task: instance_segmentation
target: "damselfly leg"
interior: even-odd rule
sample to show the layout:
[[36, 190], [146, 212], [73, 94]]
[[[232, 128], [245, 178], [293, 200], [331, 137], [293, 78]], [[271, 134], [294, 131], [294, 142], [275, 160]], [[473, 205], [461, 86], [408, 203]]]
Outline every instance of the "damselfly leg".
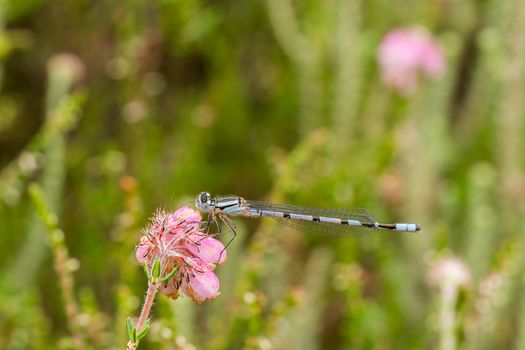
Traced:
[[[201, 227], [208, 237], [213, 237], [222, 236], [222, 228], [220, 223], [218, 219], [224, 223], [233, 236], [226, 244], [224, 248], [221, 252], [218, 260], [220, 261], [223, 253], [226, 249], [233, 241], [237, 237], [236, 226], [235, 224], [228, 216], [221, 213], [217, 213], [214, 211], [210, 211], [206, 221], [202, 223], [203, 226]], [[210, 233], [210, 229], [213, 224], [216, 228], [216, 232]]]
[[228, 229], [233, 235], [233, 236], [228, 242], [225, 246], [225, 249], [231, 244], [236, 237], [237, 235], [236, 228], [236, 224], [227, 216], [223, 214], [219, 214], [219, 219], [220, 217], [221, 221], [225, 223], [228, 228]]
[[[216, 217], [216, 213], [214, 211], [210, 211], [208, 214], [206, 221], [202, 221], [200, 225], [199, 230], [210, 236], [214, 237], [220, 234], [221, 230], [221, 227]], [[217, 232], [210, 234], [210, 230], [213, 223], [217, 227]]]

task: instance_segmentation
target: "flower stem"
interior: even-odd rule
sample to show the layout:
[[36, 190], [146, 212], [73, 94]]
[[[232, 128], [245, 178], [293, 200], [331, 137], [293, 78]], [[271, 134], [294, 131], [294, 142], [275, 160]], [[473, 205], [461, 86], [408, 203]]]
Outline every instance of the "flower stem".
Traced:
[[158, 288], [158, 284], [156, 283], [149, 283], [145, 301], [138, 321], [137, 326], [137, 331], [140, 332], [146, 321], [148, 317], [152, 307]]
[[[148, 287], [144, 303], [142, 307], [141, 313], [138, 320], [136, 328], [137, 333], [140, 333], [145, 324], [148, 319], [159, 286], [158, 282], [150, 282], [148, 283]], [[138, 342], [133, 342], [130, 340], [127, 344], [126, 350], [135, 350], [138, 346]]]
[[456, 349], [456, 341], [454, 333], [455, 325], [456, 322], [455, 307], [457, 301], [458, 291], [457, 285], [446, 280], [441, 289], [441, 300], [440, 323], [441, 332], [440, 343], [440, 350], [452, 350]]

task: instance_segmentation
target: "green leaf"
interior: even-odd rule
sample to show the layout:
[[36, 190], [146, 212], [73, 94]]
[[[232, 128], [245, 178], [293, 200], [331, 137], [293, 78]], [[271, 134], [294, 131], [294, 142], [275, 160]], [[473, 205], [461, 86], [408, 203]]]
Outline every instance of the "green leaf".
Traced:
[[149, 318], [145, 323], [143, 327], [140, 331], [137, 336], [137, 340], [140, 341], [148, 332], [151, 326], [151, 322]]
[[175, 267], [170, 273], [160, 279], [161, 283], [164, 283], [171, 279], [175, 274], [176, 274], [177, 270]]
[[132, 321], [130, 317], [128, 317], [126, 323], [127, 331], [129, 340], [133, 339], [132, 338], [132, 331], [134, 327]]
[[160, 259], [157, 257], [154, 261], [151, 271], [151, 278], [154, 279], [158, 279], [160, 275]]
[[148, 280], [151, 278], [148, 268], [147, 264], [145, 262], [143, 265], [144, 271], [146, 275]]
[[133, 327], [131, 333], [130, 337], [130, 341], [135, 344], [138, 342], [137, 337], [137, 331], [136, 327]]

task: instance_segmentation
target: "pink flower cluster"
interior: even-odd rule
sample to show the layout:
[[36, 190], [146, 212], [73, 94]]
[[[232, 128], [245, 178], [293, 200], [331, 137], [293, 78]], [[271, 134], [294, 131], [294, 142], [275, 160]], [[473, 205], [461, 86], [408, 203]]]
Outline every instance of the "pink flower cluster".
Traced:
[[419, 74], [428, 77], [437, 77], [443, 74], [445, 67], [445, 58], [442, 50], [438, 43], [425, 30], [418, 28], [411, 28], [409, 29], [397, 29], [390, 32], [384, 37], [378, 51], [378, 59], [380, 67], [382, 79], [385, 84], [393, 88], [403, 95], [409, 95], [415, 92], [417, 86]]
[[176, 268], [176, 272], [173, 277], [160, 286], [160, 292], [174, 299], [178, 298], [180, 290], [192, 298], [195, 303], [201, 303], [206, 299], [214, 299], [219, 293], [219, 279], [213, 271], [216, 265], [226, 262], [226, 253], [223, 243], [199, 231], [201, 216], [196, 210], [186, 207], [182, 207], [172, 213], [161, 211], [157, 212], [144, 232], [136, 249], [136, 258], [140, 264], [146, 264], [150, 271], [155, 260], [159, 257], [161, 270], [160, 276], [167, 276]]
[[455, 287], [463, 287], [468, 285], [471, 279], [470, 272], [466, 264], [458, 258], [452, 257], [444, 257], [435, 262], [429, 272], [428, 278], [431, 285], [442, 285], [449, 284]]

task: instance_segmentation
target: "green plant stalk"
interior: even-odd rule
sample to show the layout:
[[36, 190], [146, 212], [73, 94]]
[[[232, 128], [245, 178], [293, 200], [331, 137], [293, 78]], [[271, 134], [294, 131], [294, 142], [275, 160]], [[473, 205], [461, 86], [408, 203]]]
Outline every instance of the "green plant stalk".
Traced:
[[[517, 323], [517, 334], [515, 346], [516, 350], [525, 350], [525, 297], [524, 299], [521, 292], [525, 284], [525, 269], [522, 268], [520, 279], [521, 279], [519, 289], [521, 298], [519, 298], [518, 318]], [[525, 234], [525, 229], [522, 229], [522, 234]]]
[[[403, 145], [401, 150], [403, 159], [403, 174], [406, 185], [406, 194], [405, 209], [407, 217], [417, 218], [418, 222], [423, 228], [423, 232], [419, 235], [404, 235], [403, 240], [408, 253], [405, 258], [405, 268], [409, 272], [402, 285], [406, 293], [412, 295], [412, 302], [404, 306], [411, 319], [421, 319], [425, 312], [425, 302], [417, 290], [417, 284], [422, 278], [419, 267], [424, 265], [423, 259], [426, 252], [430, 251], [435, 232], [434, 218], [431, 214], [438, 208], [440, 198], [438, 194], [439, 179], [438, 175], [442, 172], [448, 151], [447, 146], [450, 142], [447, 138], [445, 117], [441, 106], [445, 105], [445, 92], [448, 85], [444, 82], [425, 82], [436, 86], [428, 86], [422, 89], [411, 101], [408, 111], [410, 122], [403, 131]], [[438, 106], [432, 108], [427, 106]]]
[[291, 1], [287, 0], [283, 1], [277, 0], [267, 0], [267, 6], [268, 12], [274, 33], [282, 48], [290, 58], [297, 62], [304, 61], [307, 54], [308, 56], [307, 50], [311, 49], [310, 44], [300, 31], [296, 16], [295, 16]]
[[[169, 322], [173, 327], [172, 331], [178, 336], [182, 336], [188, 343], [195, 344], [198, 346], [203, 345], [199, 336], [196, 330], [197, 310], [195, 303], [189, 298], [180, 298], [176, 303], [168, 301], [164, 303], [171, 311], [172, 316]], [[224, 284], [221, 280], [221, 287]], [[220, 297], [222, 298], [222, 293]]]
[[298, 69], [300, 92], [300, 109], [299, 113], [300, 117], [300, 123], [299, 128], [300, 134], [304, 136], [308, 133], [320, 127], [321, 123], [320, 116], [322, 95], [321, 88], [322, 84], [320, 76], [321, 67], [320, 66], [320, 59], [314, 53], [310, 59], [305, 62], [300, 62], [298, 65], [299, 69]]
[[57, 217], [50, 209], [42, 189], [39, 185], [34, 183], [29, 186], [29, 193], [34, 207], [48, 234], [47, 236], [52, 250], [54, 262], [54, 268], [58, 278], [59, 286], [61, 291], [67, 319], [68, 326], [72, 336], [73, 344], [76, 349], [84, 349], [85, 345], [82, 339], [81, 332], [81, 327], [78, 321], [79, 307], [74, 295], [74, 281], [71, 268], [71, 262], [64, 239], [64, 233], [58, 226], [58, 221]]
[[126, 321], [130, 314], [134, 312], [138, 303], [138, 299], [133, 294], [130, 287], [123, 285], [119, 285], [116, 294], [117, 308], [114, 319], [115, 325], [112, 334], [116, 336], [114, 340], [113, 345], [120, 344], [124, 343], [128, 338], [125, 332], [126, 331], [122, 326]]
[[[272, 309], [272, 311], [265, 323], [264, 328], [262, 333], [262, 337], [266, 339], [271, 339], [274, 344], [275, 340], [283, 322], [285, 323], [290, 317], [292, 312], [302, 305], [303, 302], [296, 291], [292, 288], [288, 290], [288, 291], [284, 298], [275, 305]], [[252, 348], [260, 348], [256, 345], [252, 346]]]
[[[279, 327], [274, 337], [276, 344], [276, 348], [312, 350], [320, 348], [320, 330], [318, 326], [321, 324], [321, 315], [328, 299], [322, 298], [330, 279], [330, 264], [332, 260], [332, 254], [328, 249], [319, 248], [312, 252], [311, 256], [304, 268], [305, 273], [302, 287], [305, 299], [297, 308], [291, 309], [284, 318], [289, 327]], [[295, 332], [300, 331], [302, 336], [298, 337], [294, 336]]]
[[336, 151], [341, 154], [348, 151], [348, 140], [351, 139], [351, 135], [356, 135], [353, 131], [357, 115], [357, 108], [359, 93], [360, 81], [360, 48], [361, 44], [360, 39], [360, 10], [361, 6], [359, 0], [339, 0], [338, 13], [338, 24], [335, 37], [337, 70], [334, 77], [335, 91], [335, 97], [333, 111], [333, 119], [334, 141], [336, 144]]
[[[443, 106], [445, 106], [451, 77], [447, 76], [440, 81], [425, 82], [429, 85], [422, 90], [411, 104], [409, 110], [409, 116], [414, 122], [412, 129], [402, 136], [407, 138], [404, 150], [407, 163], [406, 169], [411, 169], [406, 172], [407, 182], [407, 211], [409, 216], [417, 217], [423, 226], [425, 239], [414, 240], [415, 245], [413, 254], [419, 256], [421, 252], [429, 249], [433, 230], [425, 230], [425, 226], [433, 228], [431, 214], [435, 210], [439, 198], [436, 185], [440, 174], [451, 154], [450, 143], [447, 132], [447, 122]], [[404, 237], [412, 237], [408, 235]]]
[[[124, 210], [118, 217], [124, 217], [128, 220], [119, 220], [116, 226], [112, 231], [112, 235], [117, 242], [120, 243], [120, 247], [116, 253], [115, 259], [122, 268], [120, 270], [120, 279], [116, 294], [117, 306], [117, 310], [113, 330], [113, 334], [117, 335], [115, 338], [115, 344], [121, 344], [126, 338], [125, 331], [121, 325], [124, 324], [127, 318], [135, 309], [134, 305], [135, 299], [129, 287], [136, 278], [136, 267], [134, 257], [130, 256], [129, 252], [134, 250], [134, 245], [137, 229], [138, 231], [137, 223], [143, 214], [143, 208], [142, 201], [137, 188], [133, 182], [129, 182], [129, 186], [123, 186], [124, 197]], [[129, 177], [128, 181], [133, 181]]]
[[503, 206], [503, 214], [502, 221], [505, 225], [505, 229], [510, 230], [516, 225], [520, 216], [525, 210], [524, 202], [515, 196], [516, 188], [525, 186], [525, 178], [522, 173], [523, 165], [523, 159], [522, 155], [525, 150], [523, 138], [523, 134], [525, 107], [523, 100], [525, 93], [525, 43], [521, 35], [525, 32], [525, 0], [512, 0], [505, 3], [507, 22], [502, 34], [505, 40], [505, 64], [502, 68], [502, 76], [501, 99], [497, 121], [499, 125], [499, 157], [498, 155], [501, 181], [501, 202]]
[[[5, 14], [4, 12], [6, 7], [5, 2], [6, 4], [6, 0], [0, 0], [0, 39], [4, 39], [4, 36], [6, 36], [5, 25]], [[3, 86], [4, 68], [4, 57], [0, 57], [0, 90], [1, 92]]]
[[[17, 291], [32, 280], [37, 272], [41, 262], [46, 254], [46, 238], [43, 225], [35, 216], [31, 221], [31, 227], [26, 242], [22, 248], [18, 258], [12, 269], [13, 282], [13, 286]], [[43, 172], [42, 177], [42, 185], [46, 198], [49, 198], [49, 206], [53, 212], [59, 212], [59, 199], [61, 196], [64, 177], [64, 140], [61, 134], [53, 142], [49, 144], [45, 152], [46, 160], [46, 167]]]
[[299, 25], [293, 10], [292, 2], [289, 0], [267, 0], [267, 8], [274, 33], [280, 45], [287, 55], [291, 58], [298, 68], [300, 103], [300, 132], [303, 136], [320, 126], [321, 90], [321, 81], [320, 77], [321, 69], [321, 50], [311, 41], [302, 34], [299, 30]]
[[[60, 203], [62, 196], [65, 173], [65, 133], [70, 128], [64, 127], [64, 123], [70, 126], [69, 122], [76, 110], [64, 108], [63, 103], [67, 101], [69, 91], [73, 82], [73, 77], [63, 77], [60, 73], [50, 69], [48, 89], [46, 100], [46, 119], [43, 138], [49, 138], [45, 144], [44, 153], [46, 164], [41, 176], [41, 184], [44, 195], [52, 212], [57, 213], [61, 212]], [[12, 286], [14, 290], [19, 290], [33, 280], [41, 261], [45, 258], [46, 250], [44, 227], [37, 217], [32, 217], [28, 236], [14, 265], [10, 270], [11, 274], [8, 278], [13, 281]]]
[[440, 312], [439, 317], [440, 339], [440, 343], [439, 350], [455, 350], [456, 348], [455, 328], [456, 322], [456, 311], [455, 311], [458, 295], [458, 286], [453, 282], [446, 280], [441, 287], [440, 294]]
[[[505, 248], [503, 260], [500, 267], [495, 273], [500, 274], [501, 283], [486, 297], [485, 304], [489, 305], [478, 317], [477, 324], [469, 330], [468, 338], [470, 339], [467, 349], [477, 350], [482, 349], [493, 349], [497, 347], [497, 341], [501, 333], [498, 327], [507, 316], [506, 312], [513, 301], [513, 294], [520, 285], [525, 268], [523, 268], [525, 258], [523, 254], [525, 247], [521, 241], [510, 248]], [[521, 319], [517, 324], [521, 324]], [[522, 229], [521, 234], [525, 233]], [[518, 335], [518, 339], [522, 336]], [[520, 315], [520, 318], [524, 316]]]
[[497, 217], [493, 205], [492, 190], [495, 184], [495, 172], [489, 164], [478, 164], [473, 166], [469, 175], [469, 186], [468, 219], [468, 226], [465, 231], [468, 232], [465, 248], [466, 258], [471, 270], [474, 281], [478, 281], [488, 269], [489, 261], [486, 257], [492, 256], [494, 240], [493, 233], [497, 231]]

